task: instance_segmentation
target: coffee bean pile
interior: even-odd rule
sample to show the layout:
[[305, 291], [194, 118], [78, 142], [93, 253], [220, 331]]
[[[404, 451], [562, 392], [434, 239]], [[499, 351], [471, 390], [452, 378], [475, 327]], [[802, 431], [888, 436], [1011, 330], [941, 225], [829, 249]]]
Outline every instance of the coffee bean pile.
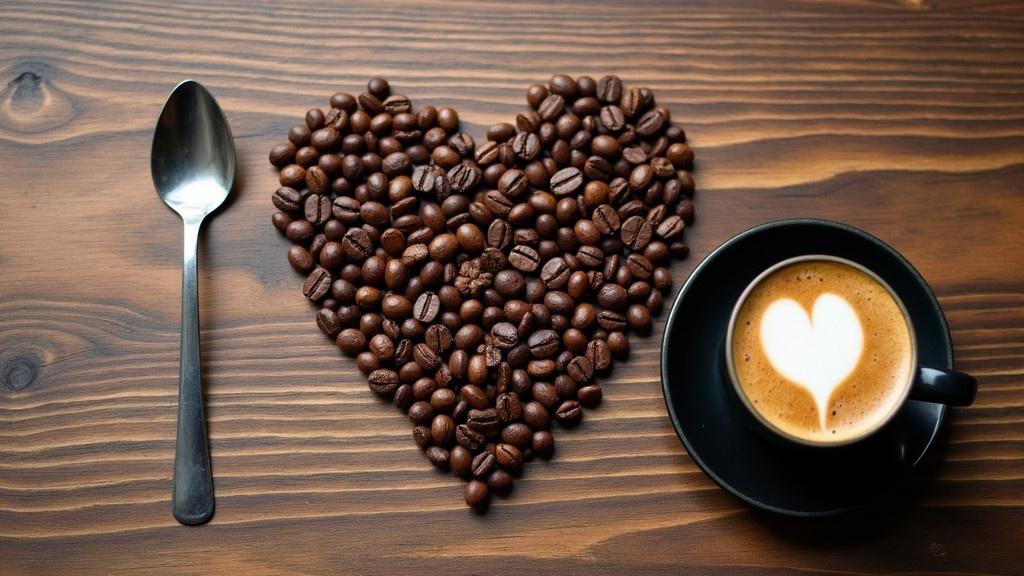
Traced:
[[551, 421], [570, 427], [603, 398], [597, 378], [629, 355], [629, 333], [648, 334], [672, 282], [667, 263], [689, 253], [682, 233], [694, 215], [692, 161], [684, 130], [671, 122], [669, 110], [656, 104], [652, 90], [625, 86], [617, 76], [574, 78], [560, 74], [525, 91], [529, 107], [510, 123], [491, 125], [482, 144], [460, 129], [455, 109], [426, 106], [415, 111], [409, 97], [392, 92], [385, 79], [372, 78], [362, 94], [335, 93], [326, 112], [314, 107], [269, 154], [282, 185], [273, 195], [273, 225], [295, 244], [288, 251], [289, 263], [306, 276], [302, 293], [319, 307], [315, 323], [367, 375], [370, 390], [392, 400], [414, 424], [413, 438], [433, 464], [468, 479], [464, 494], [467, 505], [485, 509], [491, 494], [507, 495], [525, 460], [550, 457], [554, 449]]

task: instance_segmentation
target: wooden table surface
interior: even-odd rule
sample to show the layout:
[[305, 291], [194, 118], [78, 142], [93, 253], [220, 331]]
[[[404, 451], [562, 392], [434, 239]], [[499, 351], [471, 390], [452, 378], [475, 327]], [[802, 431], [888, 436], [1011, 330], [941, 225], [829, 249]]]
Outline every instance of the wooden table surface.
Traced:
[[[359, 7], [306, 2], [288, 7], [144, 1], [86, 4], [55, 0], [0, 4], [0, 574], [298, 574], [302, 573], [585, 574], [1024, 573], [1024, 6], [1011, 2], [880, 1], [649, 5], [535, 3], [515, 7], [502, 3], [388, 2]], [[408, 421], [368, 392], [364, 378], [320, 335], [285, 257], [287, 243], [269, 223], [275, 178], [266, 153], [307, 110], [338, 90], [358, 92], [370, 75], [384, 75], [416, 102], [455, 106], [473, 135], [521, 110], [525, 86], [561, 71], [598, 76], [610, 72], [651, 88], [685, 127], [697, 156], [698, 219], [688, 236], [693, 255], [671, 269], [678, 288], [698, 260], [731, 235], [764, 221], [797, 215], [839, 219], [874, 233], [905, 254], [933, 286], [950, 321], [959, 367], [979, 376], [977, 404], [954, 412], [939, 462], [916, 474], [904, 502], [826, 522], [793, 521], [756, 513], [712, 483], [685, 454], [665, 415], [658, 374], [660, 321], [654, 336], [635, 340], [633, 358], [605, 381], [605, 402], [576, 430], [558, 433], [556, 459], [531, 465], [512, 496], [479, 517], [462, 504], [462, 481], [433, 470], [411, 441]], [[169, 88], [187, 76], [205, 82], [223, 105], [238, 142], [240, 186], [229, 208], [208, 223], [202, 242], [200, 282], [208, 414], [218, 513], [204, 528], [179, 527], [169, 513], [177, 386], [181, 224], [155, 195], [149, 175], [149, 145], [155, 120]]]

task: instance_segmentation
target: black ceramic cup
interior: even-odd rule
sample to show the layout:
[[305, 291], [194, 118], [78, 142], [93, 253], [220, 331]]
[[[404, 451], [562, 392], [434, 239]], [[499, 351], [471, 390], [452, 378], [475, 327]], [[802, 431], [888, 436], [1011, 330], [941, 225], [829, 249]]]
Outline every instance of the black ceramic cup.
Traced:
[[[747, 412], [746, 422], [760, 434], [789, 447], [821, 449], [853, 444], [866, 439], [888, 424], [908, 400], [931, 402], [954, 406], [966, 406], [972, 403], [976, 395], [977, 383], [974, 377], [961, 372], [918, 364], [916, 328], [906, 307], [896, 292], [879, 276], [863, 264], [833, 255], [808, 254], [785, 259], [769, 267], [759, 274], [747, 285], [733, 307], [726, 332], [722, 353], [729, 395], [741, 404]], [[833, 262], [855, 269], [872, 279], [886, 291], [895, 303], [910, 336], [909, 349], [911, 369], [906, 380], [898, 384], [897, 400], [891, 403], [883, 415], [871, 422], [856, 434], [843, 436], [836, 440], [823, 440], [800, 437], [773, 424], [754, 404], [743, 390], [735, 366], [733, 339], [738, 315], [749, 295], [757, 289], [765, 279], [781, 269], [794, 264], [815, 262]]]

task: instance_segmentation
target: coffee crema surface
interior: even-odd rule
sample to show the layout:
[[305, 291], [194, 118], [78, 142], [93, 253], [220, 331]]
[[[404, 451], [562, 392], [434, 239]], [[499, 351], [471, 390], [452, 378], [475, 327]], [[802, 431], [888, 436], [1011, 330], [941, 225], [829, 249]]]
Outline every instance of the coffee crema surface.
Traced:
[[804, 260], [781, 267], [761, 280], [746, 297], [735, 319], [732, 340], [732, 359], [737, 381], [752, 408], [774, 427], [792, 437], [816, 443], [844, 442], [865, 435], [892, 414], [904, 397], [910, 384], [914, 352], [910, 329], [901, 307], [883, 285], [857, 268], [834, 260]]

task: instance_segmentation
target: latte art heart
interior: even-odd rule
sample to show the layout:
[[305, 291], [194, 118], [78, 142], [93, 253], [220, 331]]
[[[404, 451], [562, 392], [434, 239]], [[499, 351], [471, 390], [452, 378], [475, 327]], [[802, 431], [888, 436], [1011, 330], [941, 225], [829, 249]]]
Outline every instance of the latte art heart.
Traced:
[[792, 382], [806, 388], [815, 399], [822, 429], [826, 426], [827, 409], [833, 392], [848, 378], [860, 361], [864, 346], [863, 328], [855, 310], [843, 297], [825, 292], [816, 299], [811, 315], [795, 300], [787, 298], [777, 300], [768, 306], [761, 320], [760, 340], [766, 356], [775, 370]]

